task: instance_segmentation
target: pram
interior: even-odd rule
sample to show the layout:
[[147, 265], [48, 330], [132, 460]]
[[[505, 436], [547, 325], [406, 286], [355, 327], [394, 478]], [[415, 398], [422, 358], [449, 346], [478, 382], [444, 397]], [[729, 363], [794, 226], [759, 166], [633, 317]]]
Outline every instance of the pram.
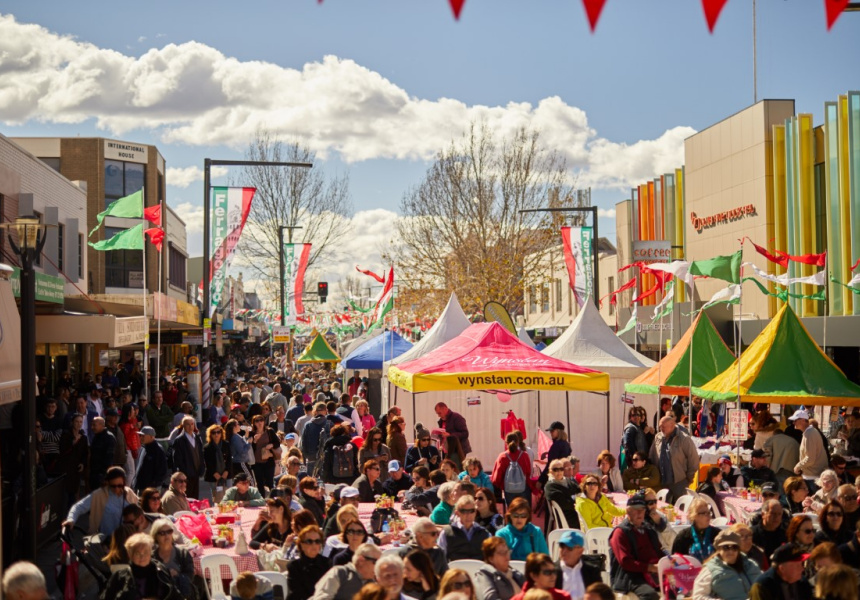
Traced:
[[[74, 526], [61, 528], [60, 539], [67, 544], [78, 563], [84, 566], [87, 571], [91, 574], [97, 585], [99, 592], [103, 591], [110, 576], [110, 568], [100, 559], [105, 555], [108, 541], [103, 534], [90, 536], [86, 530], [76, 523]], [[87, 522], [89, 514], [83, 516], [80, 520]]]

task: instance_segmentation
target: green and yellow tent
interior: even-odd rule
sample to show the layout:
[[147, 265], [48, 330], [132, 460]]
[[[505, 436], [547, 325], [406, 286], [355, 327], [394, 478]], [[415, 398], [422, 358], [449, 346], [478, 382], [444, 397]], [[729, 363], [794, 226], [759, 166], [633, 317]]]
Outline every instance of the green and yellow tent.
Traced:
[[693, 386], [701, 385], [725, 370], [734, 360], [734, 356], [721, 337], [705, 312], [701, 311], [685, 334], [664, 358], [625, 386], [625, 390], [630, 393], [653, 394], [688, 395], [690, 380], [690, 364], [691, 356], [693, 361], [692, 376]]
[[772, 321], [755, 339], [740, 358], [740, 370], [737, 361], [711, 380], [699, 387], [694, 386], [693, 392], [701, 397], [721, 402], [737, 400], [739, 389], [741, 401], [809, 405], [837, 405], [860, 406], [860, 387], [849, 381], [844, 374], [821, 350], [788, 304], [784, 304]]
[[337, 353], [330, 346], [323, 335], [316, 330], [311, 333], [314, 337], [299, 357], [296, 362], [301, 363], [315, 363], [319, 362], [336, 363], [341, 360]]

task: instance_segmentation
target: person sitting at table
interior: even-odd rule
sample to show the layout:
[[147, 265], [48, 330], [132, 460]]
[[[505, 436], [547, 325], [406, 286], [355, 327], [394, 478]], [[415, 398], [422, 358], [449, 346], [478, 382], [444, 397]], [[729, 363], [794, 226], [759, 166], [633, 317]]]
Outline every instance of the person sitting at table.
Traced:
[[162, 504], [165, 514], [172, 515], [177, 512], [186, 511], [191, 510], [186, 493], [187, 488], [188, 478], [182, 471], [176, 471], [171, 475], [168, 490], [162, 496]]
[[814, 511], [818, 512], [826, 504], [836, 499], [838, 492], [839, 481], [836, 472], [830, 469], [823, 471], [815, 483], [819, 488], [812, 497], [812, 500], [810, 508]]
[[[552, 502], [557, 504], [564, 517], [568, 528], [580, 529], [579, 519], [575, 506], [574, 497], [581, 492], [578, 484], [574, 481], [565, 477], [565, 459], [554, 459], [549, 466], [549, 478], [544, 487], [544, 496], [550, 508]], [[563, 526], [559, 523], [554, 523], [557, 528]]]
[[345, 565], [351, 562], [353, 556], [358, 547], [365, 543], [374, 543], [368, 534], [367, 529], [359, 519], [350, 517], [345, 521], [338, 537], [345, 547], [333, 550], [330, 556], [332, 565], [335, 566]]
[[526, 580], [520, 592], [514, 596], [511, 600], [523, 600], [526, 594], [532, 589], [542, 590], [549, 593], [553, 600], [571, 600], [571, 595], [563, 589], [556, 588], [559, 570], [548, 555], [544, 553], [531, 552], [526, 559], [525, 572]]
[[400, 463], [396, 459], [389, 462], [387, 467], [388, 477], [382, 484], [383, 488], [385, 494], [391, 497], [396, 498], [404, 493], [412, 487], [413, 481], [409, 474], [404, 471]]
[[325, 544], [323, 548], [323, 555], [330, 558], [338, 551], [346, 547], [346, 543], [341, 540], [341, 535], [348, 523], [351, 521], [360, 519], [357, 507], [353, 506], [345, 505], [338, 510], [335, 520], [337, 528], [336, 531], [325, 539]]
[[431, 433], [420, 423], [416, 423], [415, 428], [415, 435], [416, 439], [414, 445], [408, 449], [404, 463], [404, 469], [411, 474], [416, 467], [423, 466], [428, 469], [428, 473], [440, 467], [442, 458], [438, 448], [431, 444]]
[[[533, 552], [549, 553], [543, 532], [531, 522], [532, 513], [530, 503], [522, 498], [516, 498], [508, 507], [505, 519], [506, 525], [497, 531], [496, 535], [504, 539], [511, 550], [511, 560], [525, 560], [528, 555]], [[592, 476], [597, 483], [596, 477]]]
[[125, 546], [126, 541], [133, 535], [139, 532], [133, 524], [124, 524], [119, 527], [111, 534], [107, 552], [101, 560], [107, 565], [111, 573], [122, 568], [126, 568], [130, 563], [130, 559]]
[[279, 552], [283, 559], [288, 561], [299, 557], [298, 538], [297, 533], [309, 525], [317, 525], [314, 515], [306, 509], [302, 509], [297, 512], [293, 513], [291, 517], [291, 529], [292, 533], [288, 536]]
[[693, 592], [693, 598], [705, 598], [723, 600], [746, 600], [749, 596], [750, 589], [762, 572], [757, 564], [740, 551], [740, 538], [737, 533], [730, 530], [723, 530], [717, 536], [714, 542], [715, 554], [706, 561], [695, 580]]
[[749, 465], [741, 467], [741, 475], [743, 479], [744, 488], [752, 484], [756, 486], [762, 486], [765, 482], [770, 482], [778, 485], [778, 481], [774, 472], [767, 465], [767, 456], [764, 450], [759, 448], [752, 451]]
[[525, 582], [525, 575], [510, 567], [510, 550], [504, 540], [496, 535], [484, 541], [482, 545], [483, 560], [486, 564], [479, 568], [474, 574], [475, 591], [478, 598], [485, 600], [508, 600], [520, 592]]
[[252, 540], [268, 551], [274, 550], [274, 546], [282, 546], [288, 536], [291, 532], [290, 511], [287, 503], [283, 498], [267, 499], [266, 502], [267, 510], [261, 511], [261, 515], [265, 514], [266, 523], [257, 531]]
[[723, 480], [723, 472], [721, 468], [717, 467], [711, 467], [708, 470], [705, 482], [701, 483], [695, 491], [700, 494], [705, 494], [716, 501], [717, 497], [717, 492], [726, 492], [730, 491], [729, 484]]
[[438, 496], [440, 501], [433, 510], [430, 517], [434, 524], [439, 525], [446, 525], [449, 523], [457, 497], [457, 483], [453, 481], [447, 481], [438, 488]]
[[142, 598], [157, 598], [167, 600], [179, 600], [183, 597], [174, 584], [170, 574], [165, 567], [153, 559], [152, 549], [153, 545], [151, 536], [143, 533], [135, 533], [124, 544], [130, 560], [130, 568], [117, 570], [113, 572], [102, 591], [101, 598], [113, 600], [138, 600]]
[[557, 561], [558, 573], [555, 587], [566, 591], [577, 600], [583, 597], [585, 591], [590, 584], [602, 581], [601, 572], [603, 568], [604, 556], [584, 554], [585, 540], [583, 534], [578, 531], [566, 531], [558, 541], [560, 559]]
[[430, 472], [428, 468], [424, 466], [418, 466], [411, 470], [412, 485], [406, 492], [404, 499], [411, 502], [411, 499], [416, 496], [423, 493], [430, 485], [429, 478]]
[[484, 470], [481, 461], [475, 457], [468, 457], [463, 462], [463, 471], [459, 473], [458, 478], [462, 480], [470, 481], [479, 487], [493, 487], [489, 476]]
[[854, 484], [854, 479], [847, 470], [847, 462], [843, 456], [836, 454], [834, 454], [831, 459], [830, 466], [836, 472], [840, 485], [849, 483]]
[[380, 496], [384, 494], [384, 490], [380, 478], [381, 469], [378, 460], [374, 459], [366, 460], [362, 467], [362, 473], [358, 478], [353, 481], [351, 485], [359, 491], [359, 497], [361, 502], [375, 502], [376, 496]]
[[233, 480], [234, 485], [226, 490], [223, 499], [224, 502], [237, 502], [239, 506], [248, 507], [261, 507], [265, 505], [266, 501], [262, 496], [256, 487], [251, 486], [249, 477], [244, 471], [236, 474]]
[[597, 456], [597, 464], [599, 471], [601, 485], [603, 493], [621, 492], [625, 490], [620, 471], [616, 466], [616, 459], [608, 450], [604, 450]]
[[738, 535], [740, 540], [740, 551], [756, 563], [763, 572], [769, 568], [769, 562], [768, 558], [760, 547], [756, 546], [753, 542], [753, 532], [749, 525], [742, 523], [736, 523], [729, 528]]
[[576, 509], [585, 521], [584, 525], [589, 529], [596, 527], [611, 527], [614, 517], [624, 516], [625, 510], [615, 506], [609, 498], [601, 492], [601, 483], [599, 477], [593, 474], [588, 474], [583, 478], [582, 483], [584, 493], [576, 498]]
[[427, 554], [433, 563], [435, 572], [441, 575], [448, 569], [448, 562], [446, 554], [437, 544], [439, 532], [434, 523], [428, 517], [419, 517], [411, 527], [412, 535], [412, 539], [400, 548], [397, 553], [401, 558], [405, 557], [408, 553], [414, 550], [419, 550]]
[[362, 544], [355, 553], [352, 562], [348, 565], [334, 567], [329, 569], [323, 577], [316, 583], [312, 600], [352, 600], [366, 583], [371, 583], [375, 581], [374, 567], [376, 562], [381, 558], [381, 550], [373, 544]]
[[640, 494], [636, 494], [627, 501], [627, 517], [610, 535], [609, 544], [612, 551], [610, 555], [610, 579], [613, 590], [624, 593], [632, 593], [642, 600], [658, 600], [660, 586], [657, 580], [657, 563], [665, 555], [656, 532], [644, 526], [646, 510], [645, 498]]
[[287, 580], [287, 591], [286, 600], [306, 600], [314, 594], [315, 584], [327, 573], [331, 566], [329, 560], [321, 554], [323, 539], [322, 531], [315, 525], [310, 525], [299, 531], [297, 537], [298, 557], [287, 564], [286, 574]]
[[298, 486], [298, 481], [293, 475], [285, 475], [280, 478], [278, 483], [269, 493], [269, 498], [282, 497], [287, 502], [291, 512], [299, 510], [302, 508], [295, 498]]
[[753, 542], [762, 549], [766, 556], [770, 556], [778, 547], [787, 542], [786, 531], [787, 527], [783, 521], [784, 509], [778, 500], [772, 499], [764, 501], [761, 516], [761, 522], [752, 527], [753, 535]]
[[144, 512], [155, 514], [164, 514], [161, 499], [161, 491], [156, 488], [145, 488], [141, 494], [139, 502], [140, 506]]
[[658, 509], [659, 502], [655, 491], [650, 488], [641, 491], [636, 494], [644, 497], [646, 508], [646, 514], [644, 526], [652, 529], [659, 533], [664, 532], [668, 525], [668, 520], [665, 514]]
[[353, 506], [357, 509], [360, 503], [359, 492], [357, 489], [351, 486], [338, 486], [332, 494], [333, 501], [329, 505], [327, 509], [326, 518], [323, 529], [324, 536], [327, 538], [338, 533], [340, 530], [336, 521], [336, 516], [341, 507], [349, 505]]
[[679, 554], [695, 556], [700, 562], [706, 560], [714, 551], [714, 541], [720, 530], [711, 525], [711, 511], [707, 502], [700, 498], [695, 498], [690, 503], [687, 510], [687, 518], [691, 525], [678, 533], [672, 545], [672, 554]]
[[319, 486], [317, 481], [312, 477], [308, 476], [299, 481], [299, 495], [298, 502], [303, 508], [311, 511], [317, 519], [317, 524], [321, 526], [325, 523], [325, 503], [321, 497], [323, 491]]
[[198, 598], [198, 591], [193, 584], [195, 573], [193, 557], [185, 547], [177, 545], [175, 541], [176, 530], [174, 524], [167, 518], [160, 518], [153, 523], [150, 534], [155, 544], [152, 553], [152, 558], [160, 563], [168, 570], [178, 590], [186, 599]]
[[792, 476], [785, 480], [783, 485], [784, 491], [784, 495], [781, 499], [783, 506], [791, 515], [804, 512], [811, 507], [812, 500], [809, 496], [808, 488], [805, 480], [800, 476]]
[[816, 545], [826, 542], [831, 542], [836, 544], [837, 546], [848, 542], [852, 536], [852, 532], [845, 526], [844, 509], [838, 501], [834, 500], [824, 505], [818, 512], [820, 529], [816, 532], [815, 539]]
[[[786, 537], [789, 543], [795, 544], [804, 554], [809, 554], [815, 546], [815, 531], [812, 519], [809, 514], [801, 514], [793, 517], [786, 532]], [[808, 577], [813, 575], [810, 564], [806, 572]]]
[[473, 496], [463, 495], [457, 499], [454, 509], [454, 518], [450, 520], [450, 524], [443, 527], [438, 539], [438, 544], [446, 553], [448, 561], [465, 559], [482, 560], [482, 542], [491, 535], [486, 529], [476, 522], [476, 502]]
[[845, 525], [848, 530], [853, 532], [860, 518], [860, 503], [858, 503], [858, 491], [856, 486], [852, 484], [844, 484], [838, 487], [837, 499], [842, 506], [845, 513]]
[[722, 479], [726, 484], [726, 491], [730, 491], [733, 488], [740, 488], [744, 487], [744, 479], [740, 470], [740, 469], [733, 464], [729, 455], [722, 455], [718, 460], [718, 466], [722, 474]]
[[623, 484], [625, 490], [638, 490], [646, 488], [652, 488], [659, 489], [661, 486], [661, 480], [659, 470], [655, 465], [649, 463], [647, 459], [647, 452], [643, 452], [637, 451], [632, 454], [629, 465], [622, 475]]
[[236, 579], [231, 582], [229, 590], [231, 600], [273, 600], [274, 592], [272, 583], [266, 578], [251, 572], [242, 572]]
[[429, 486], [423, 492], [415, 494], [411, 497], [407, 496], [414, 507], [420, 511], [427, 509], [426, 513], [428, 516], [435, 506], [439, 504], [440, 500], [438, 494], [439, 487], [448, 481], [445, 475], [442, 471], [438, 469], [430, 472], [429, 477]]
[[495, 535], [496, 531], [500, 528], [504, 526], [504, 517], [498, 513], [496, 499], [492, 488], [478, 488], [475, 494], [475, 498], [477, 510], [476, 517], [476, 521], [484, 527], [491, 535]]

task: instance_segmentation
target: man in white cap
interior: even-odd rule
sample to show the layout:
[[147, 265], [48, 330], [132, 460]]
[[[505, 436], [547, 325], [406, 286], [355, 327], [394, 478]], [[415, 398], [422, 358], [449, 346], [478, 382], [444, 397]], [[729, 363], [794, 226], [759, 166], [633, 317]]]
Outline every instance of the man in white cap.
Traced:
[[795, 474], [800, 475], [807, 480], [816, 480], [824, 470], [829, 469], [829, 460], [824, 445], [822, 436], [809, 422], [810, 417], [807, 411], [803, 409], [799, 409], [788, 419], [794, 422], [795, 428], [802, 432], [802, 437], [800, 448], [799, 460], [794, 469]]
[[386, 495], [393, 497], [397, 497], [399, 492], [409, 490], [413, 484], [412, 478], [404, 471], [399, 461], [395, 460], [389, 461], [387, 470], [389, 477], [383, 484], [383, 489]]

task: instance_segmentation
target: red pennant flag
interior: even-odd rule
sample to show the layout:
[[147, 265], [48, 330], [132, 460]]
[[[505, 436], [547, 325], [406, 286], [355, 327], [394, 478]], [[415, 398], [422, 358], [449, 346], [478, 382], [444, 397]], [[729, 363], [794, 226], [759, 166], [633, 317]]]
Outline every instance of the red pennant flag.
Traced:
[[826, 251], [822, 253], [818, 254], [794, 255], [790, 255], [780, 251], [775, 251], [781, 256], [785, 256], [791, 261], [814, 266], [824, 267], [826, 262]]
[[610, 293], [601, 298], [599, 304], [602, 305], [602, 302], [605, 298], [610, 297], [610, 303], [615, 305], [616, 301], [616, 295], [634, 287], [637, 281], [636, 277], [633, 277], [630, 281], [613, 292]]
[[369, 276], [373, 278], [378, 282], [384, 284], [385, 282], [383, 277], [369, 270], [361, 269], [359, 265], [356, 265], [356, 270], [361, 273]]
[[450, 4], [456, 20], [459, 20], [462, 9], [465, 3], [465, 0], [449, 0]]
[[849, 0], [824, 0], [826, 12], [827, 26], [828, 31], [831, 29], [849, 3]]
[[159, 226], [154, 228], [147, 229], [143, 232], [150, 238], [150, 242], [154, 244], [158, 252], [161, 252], [164, 239], [164, 231]]
[[655, 294], [662, 286], [659, 280], [652, 288], [644, 292], [639, 296], [633, 299], [631, 303], [638, 303], [643, 299], [651, 296]]
[[[755, 248], [757, 252], [766, 258], [770, 261], [783, 267], [783, 268], [787, 268], [788, 262], [788, 257], [782, 255], [778, 256], [769, 252], [767, 249], [756, 244], [747, 236], [745, 236]], [[775, 251], [778, 253], [780, 251]]]
[[852, 273], [860, 264], [860, 258], [858, 258], [858, 259], [851, 268]]
[[157, 226], [161, 226], [161, 205], [159, 204], [144, 209], [144, 218], [152, 223]]
[[706, 18], [710, 33], [713, 33], [717, 21], [724, 6], [727, 2], [727, 0], [702, 0], [702, 2]]
[[665, 285], [670, 281], [673, 276], [671, 273], [665, 271], [653, 270], [650, 269], [646, 266], [642, 266], [640, 269], [640, 273], [645, 273], [654, 276], [657, 280], [657, 285], [662, 294], [665, 290]]
[[594, 33], [598, 21], [606, 1], [607, 0], [583, 0], [583, 3], [590, 26], [591, 32]]

